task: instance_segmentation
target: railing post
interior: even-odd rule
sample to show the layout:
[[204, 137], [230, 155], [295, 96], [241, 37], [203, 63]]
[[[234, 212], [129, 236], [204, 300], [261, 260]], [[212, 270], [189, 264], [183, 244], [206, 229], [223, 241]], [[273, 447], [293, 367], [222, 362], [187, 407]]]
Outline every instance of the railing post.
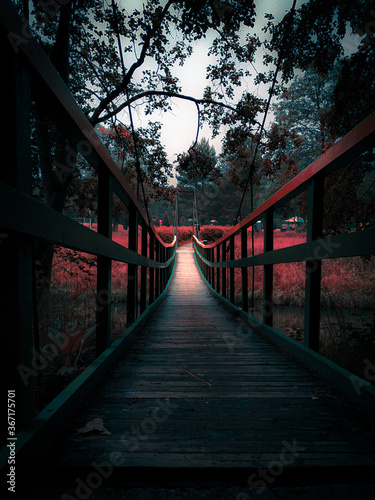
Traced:
[[[149, 273], [149, 302], [151, 305], [155, 299], [155, 268], [150, 268]], [[155, 250], [155, 238], [154, 233], [150, 231], [149, 244], [149, 258], [153, 260], [154, 260]]]
[[[141, 283], [140, 288], [141, 286], [140, 295], [140, 311], [141, 315], [146, 308], [147, 302], [147, 267], [143, 266], [141, 268]], [[141, 248], [141, 254], [147, 258], [148, 244], [148, 227], [145, 221], [142, 219], [142, 225]]]
[[[248, 267], [241, 267], [241, 278], [242, 300], [242, 307], [243, 311], [248, 312]], [[247, 258], [247, 227], [243, 227], [241, 230], [241, 258]]]
[[[33, 280], [35, 271], [33, 265], [33, 247], [31, 239], [1, 231], [2, 235], [0, 242], [0, 257], [2, 264], [1, 308], [2, 318], [1, 326], [3, 345], [2, 379], [8, 389], [15, 390], [17, 410], [17, 431], [23, 428], [34, 416], [33, 384], [30, 374], [26, 372], [27, 380], [21, 378], [22, 371], [27, 369], [31, 370], [33, 358], [33, 300], [36, 301], [36, 296], [33, 297]], [[3, 128], [0, 141], [2, 147], [3, 165], [0, 171], [0, 180], [25, 194], [31, 196], [31, 176], [30, 85], [30, 76], [28, 70], [16, 56], [9, 42], [5, 37], [1, 38], [2, 48], [2, 62], [7, 73], [2, 81], [4, 94], [3, 109], [6, 124]]]
[[[221, 274], [221, 269], [222, 268], [218, 267], [215, 269], [217, 270], [216, 275], [216, 290], [219, 294], [220, 293], [220, 289], [221, 283], [220, 285], [221, 279], [220, 280]], [[220, 245], [217, 245], [216, 248], [216, 260], [218, 264], [220, 261]]]
[[[128, 285], [127, 308], [127, 325], [129, 325], [137, 318], [137, 279], [138, 275], [137, 270], [137, 266], [133, 264], [128, 264]], [[129, 239], [128, 248], [136, 252], [138, 251], [138, 217], [137, 210], [134, 203], [130, 202], [129, 207]]]
[[[306, 261], [305, 305], [304, 336], [304, 345], [319, 353], [320, 319], [320, 297], [321, 275], [321, 259], [312, 258]], [[322, 236], [323, 201], [324, 189], [324, 180], [323, 176], [315, 176], [310, 182], [308, 188], [307, 227], [307, 242], [310, 242]]]
[[[211, 285], [214, 290], [215, 288], [215, 276], [217, 272], [217, 268], [213, 267], [210, 269], [212, 270], [211, 277]], [[215, 263], [215, 249], [211, 247], [210, 252], [211, 262]]]
[[[226, 278], [227, 268], [223, 266], [221, 276], [222, 274], [222, 295], [225, 299], [226, 298], [227, 292], [227, 282]], [[221, 244], [222, 248], [222, 262], [225, 263], [226, 261], [226, 241], [225, 241]]]
[[[161, 294], [165, 287], [166, 277], [166, 268], [162, 268], [161, 271], [160, 290], [160, 294]], [[161, 246], [161, 262], [164, 263], [166, 262], [166, 249], [162, 244]]]
[[[160, 294], [160, 268], [155, 268], [155, 298], [157, 298]], [[155, 259], [158, 263], [160, 260], [160, 242], [157, 240], [155, 240], [156, 245], [155, 250]]]
[[[273, 323], [273, 264], [264, 265], [263, 278], [263, 323], [272, 327]], [[264, 217], [264, 252], [273, 251], [273, 236], [274, 232], [273, 225], [273, 209], [266, 210]]]
[[[208, 278], [208, 265], [204, 262], [202, 263], [203, 267], [203, 274], [206, 279]], [[205, 259], [207, 259], [207, 250], [206, 248], [202, 248], [202, 254]]]
[[[110, 319], [111, 313], [111, 259], [101, 256], [97, 256], [97, 279], [96, 322], [97, 326], [96, 331], [96, 355], [99, 356], [108, 346], [110, 342], [110, 335], [111, 323]], [[104, 164], [100, 164], [98, 172], [98, 197], [97, 232], [103, 235], [110, 239], [112, 234], [112, 180]]]
[[[234, 304], [235, 300], [235, 291], [234, 272], [234, 268], [231, 267], [229, 271], [229, 298], [230, 302]], [[235, 243], [235, 239], [234, 235], [231, 235], [229, 245], [230, 245], [229, 254], [229, 260], [233, 261], [235, 257], [234, 247]]]

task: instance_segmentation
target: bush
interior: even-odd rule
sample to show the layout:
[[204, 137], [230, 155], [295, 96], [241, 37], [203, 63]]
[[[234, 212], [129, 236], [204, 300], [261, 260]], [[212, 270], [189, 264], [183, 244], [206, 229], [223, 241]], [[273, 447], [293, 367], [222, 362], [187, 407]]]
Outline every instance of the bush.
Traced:
[[203, 226], [200, 231], [199, 236], [201, 241], [206, 240], [208, 244], [209, 243], [212, 243], [218, 240], [226, 233], [226, 229], [224, 227], [218, 226]]
[[192, 227], [179, 227], [178, 230], [178, 246], [180, 246], [189, 243], [190, 240], [191, 242], [192, 236]]
[[167, 244], [172, 243], [173, 239], [173, 234], [174, 228], [172, 227], [161, 226], [161, 227], [156, 228], [156, 231], [160, 238]]
[[[192, 227], [178, 227], [178, 246], [184, 245], [190, 241], [192, 237]], [[168, 244], [173, 242], [173, 238], [174, 227], [162, 227], [155, 228], [157, 233], [164, 242]]]

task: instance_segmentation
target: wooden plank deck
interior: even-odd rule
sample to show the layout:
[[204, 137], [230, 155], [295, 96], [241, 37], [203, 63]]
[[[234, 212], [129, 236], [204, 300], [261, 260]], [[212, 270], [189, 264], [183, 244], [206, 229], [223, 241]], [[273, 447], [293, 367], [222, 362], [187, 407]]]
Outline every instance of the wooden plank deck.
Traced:
[[[129, 471], [145, 470], [158, 472], [175, 470], [175, 478], [181, 470], [189, 474], [197, 467], [216, 472], [216, 478], [225, 477], [225, 471], [230, 471], [246, 483], [250, 476], [253, 482], [259, 477], [259, 468], [264, 468], [272, 479], [288, 478], [295, 483], [304, 479], [318, 482], [329, 469], [332, 482], [341, 478], [351, 482], [362, 481], [375, 471], [375, 440], [370, 418], [338, 393], [328, 387], [297, 362], [226, 311], [207, 289], [195, 264], [191, 246], [179, 249], [175, 274], [165, 299], [125, 355], [108, 374], [87, 403], [83, 412], [75, 419], [47, 457], [43, 469], [44, 477], [66, 476], [63, 467], [75, 477], [82, 471], [94, 471], [98, 464], [110, 464], [111, 476], [115, 478], [114, 471], [122, 471], [122, 481], [135, 478]], [[95, 418], [101, 419], [108, 433], [88, 433], [76, 432]]]

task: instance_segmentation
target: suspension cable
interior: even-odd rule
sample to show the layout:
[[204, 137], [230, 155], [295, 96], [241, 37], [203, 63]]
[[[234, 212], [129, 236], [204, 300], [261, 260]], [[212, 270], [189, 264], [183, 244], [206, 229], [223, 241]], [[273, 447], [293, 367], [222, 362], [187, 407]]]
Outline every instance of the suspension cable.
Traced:
[[240, 217], [242, 205], [250, 182], [251, 180], [251, 213], [254, 209], [253, 202], [253, 177], [256, 159], [261, 140], [270, 106], [272, 97], [274, 93], [274, 89], [276, 85], [278, 74], [281, 64], [282, 59], [284, 55], [286, 42], [292, 22], [295, 11], [296, 4], [297, 0], [293, 0], [293, 4], [291, 8], [287, 26], [284, 34], [281, 48], [278, 59], [277, 64], [272, 83], [265, 111], [259, 133], [252, 161], [250, 167], [249, 174], [247, 178], [239, 207], [236, 218], [235, 225]]
[[[139, 183], [141, 186], [142, 192], [145, 208], [147, 214], [149, 225], [151, 225], [151, 221], [148, 206], [147, 199], [145, 193], [142, 173], [140, 165], [139, 153], [138, 148], [138, 139], [136, 134], [131, 106], [129, 102], [128, 110], [135, 153], [136, 166], [137, 178], [137, 196], [139, 199]], [[116, 34], [120, 59], [124, 81], [126, 80], [126, 73], [119, 30], [118, 21], [116, 11], [115, 0], [112, 0], [112, 6], [114, 22], [114, 26]], [[128, 86], [129, 85], [125, 84], [125, 92], [127, 101], [129, 101], [129, 95]]]
[[[255, 164], [263, 132], [265, 127], [266, 121], [277, 80], [278, 74], [284, 54], [287, 37], [292, 24], [297, 0], [294, 0], [290, 11], [287, 25], [285, 30], [279, 55], [272, 83], [264, 114], [254, 152], [248, 176], [245, 185], [235, 222], [236, 225], [241, 213], [242, 205], [250, 182], [250, 204], [251, 214], [254, 210], [253, 183], [253, 177], [255, 168]], [[255, 279], [255, 268], [252, 266], [252, 282], [251, 305], [252, 315], [254, 312], [254, 301]], [[251, 234], [251, 255], [254, 256], [254, 229], [255, 225], [253, 223]]]

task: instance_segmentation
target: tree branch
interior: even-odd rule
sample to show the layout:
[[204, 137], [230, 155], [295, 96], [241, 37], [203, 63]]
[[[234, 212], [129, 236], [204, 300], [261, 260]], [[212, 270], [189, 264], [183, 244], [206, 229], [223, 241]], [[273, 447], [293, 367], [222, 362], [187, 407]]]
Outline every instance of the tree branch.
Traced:
[[134, 102], [145, 97], [162, 96], [190, 101], [196, 104], [197, 107], [200, 104], [210, 104], [220, 106], [233, 112], [241, 115], [237, 109], [232, 106], [219, 101], [214, 101], [216, 100], [202, 98], [202, 99], [195, 98], [191, 96], [168, 91], [158, 90], [148, 90], [131, 97], [113, 110], [100, 118], [100, 117], [95, 118], [94, 115], [90, 120], [93, 125], [94, 125], [107, 120], [111, 118], [122, 110], [126, 107], [130, 105]]
[[177, 2], [177, 0], [169, 0], [158, 18], [154, 20], [152, 27], [147, 31], [140, 55], [136, 62], [133, 63], [126, 74], [121, 84], [117, 88], [112, 91], [101, 101], [99, 105], [94, 111], [91, 119], [92, 123], [98, 123], [104, 120], [100, 120], [99, 117], [104, 110], [121, 94], [124, 93], [131, 80], [135, 71], [143, 64], [152, 39], [155, 35], [167, 13], [171, 5]]

